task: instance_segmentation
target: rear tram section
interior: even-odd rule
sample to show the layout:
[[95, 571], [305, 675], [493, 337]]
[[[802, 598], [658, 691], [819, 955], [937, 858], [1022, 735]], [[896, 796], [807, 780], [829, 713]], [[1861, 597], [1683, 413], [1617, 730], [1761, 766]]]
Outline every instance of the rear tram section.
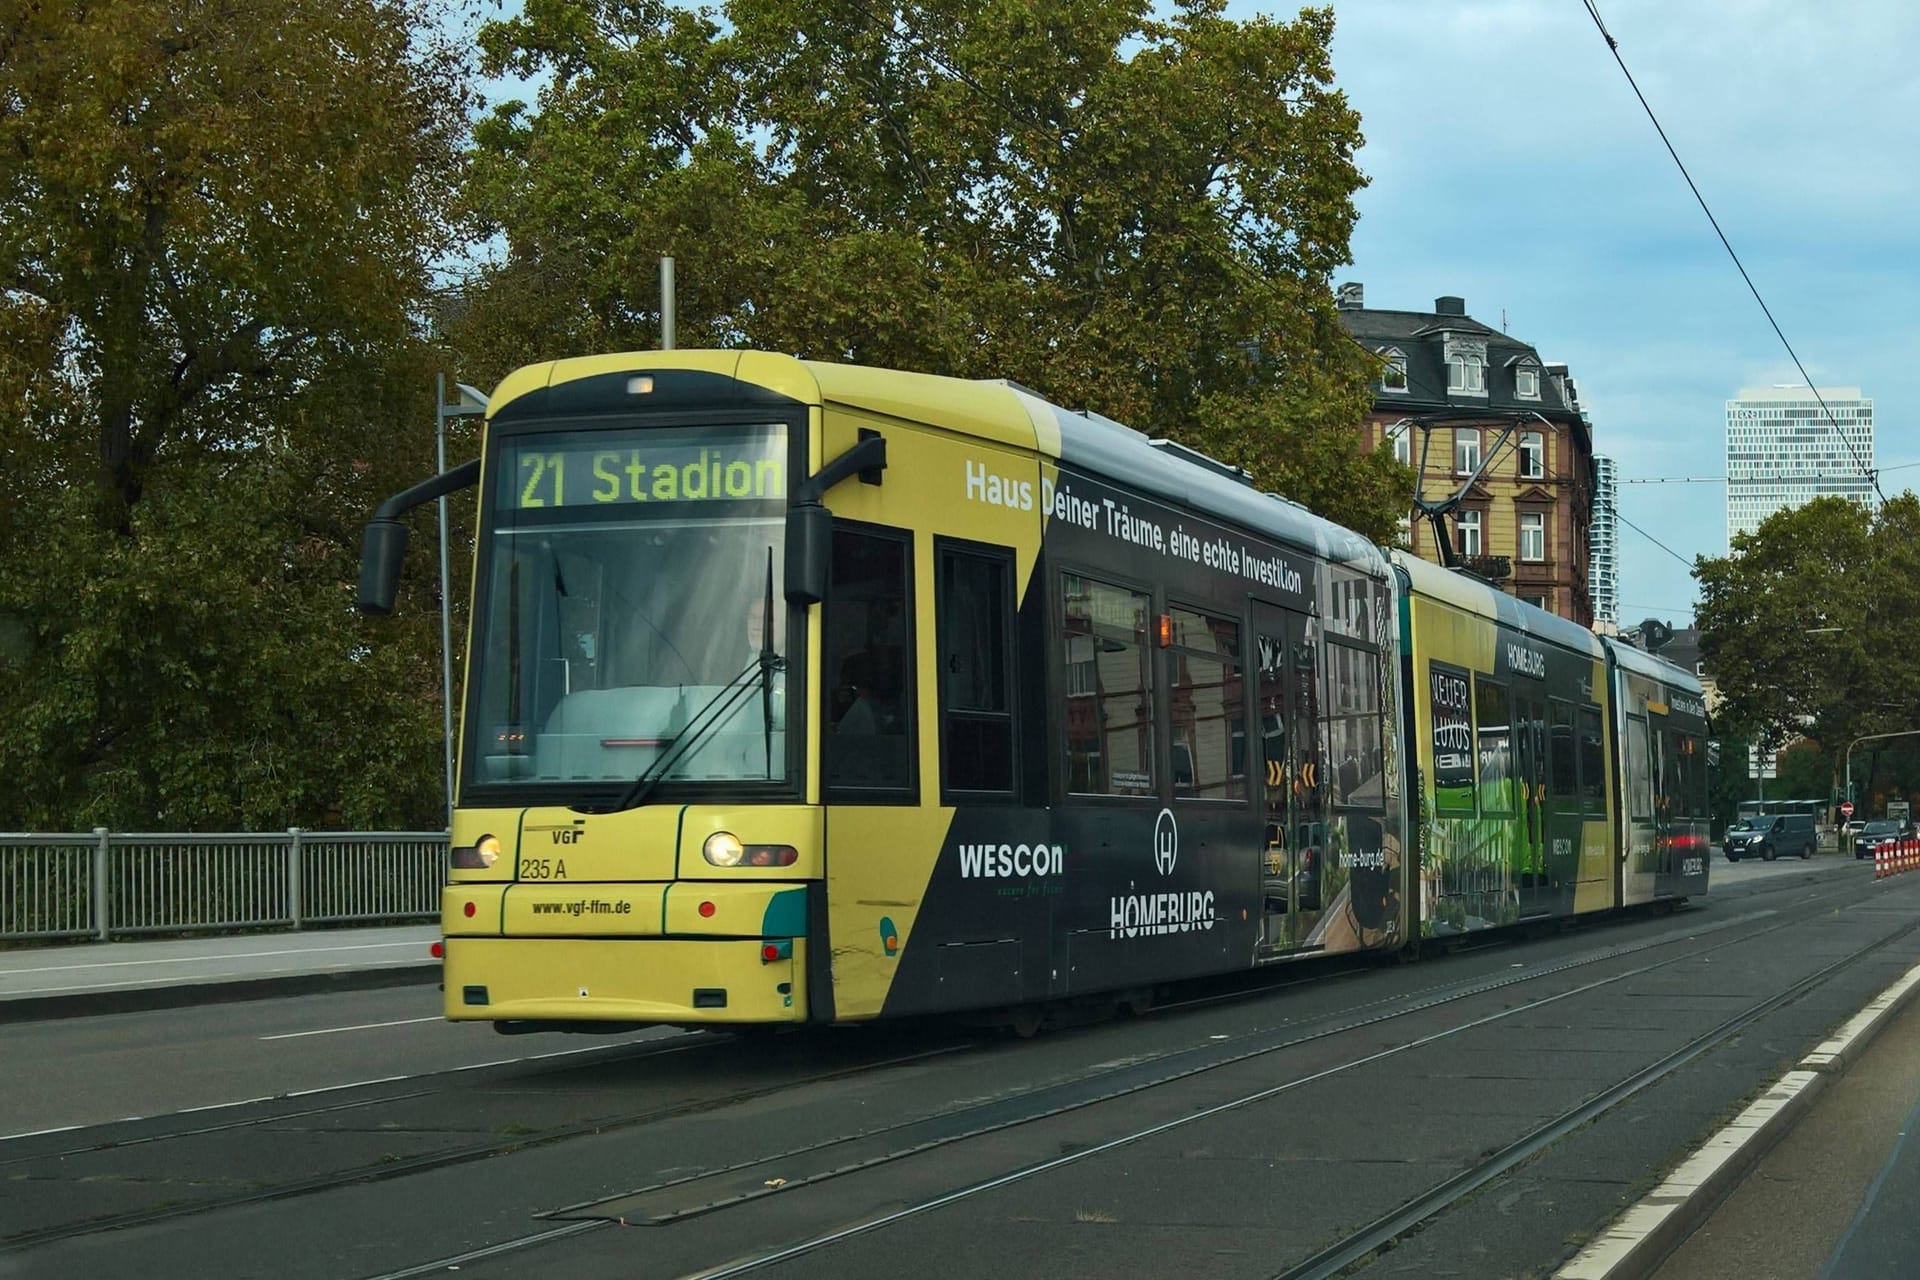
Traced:
[[452, 858], [444, 904], [446, 1014], [518, 1029], [825, 1022], [1132, 997], [1174, 980], [1704, 892], [1704, 709], [1691, 676], [1448, 571], [1375, 547], [1203, 456], [1017, 388], [737, 352], [666, 352], [559, 361], [514, 373], [492, 397], [480, 466], [391, 499], [370, 527], [362, 602], [390, 608], [406, 508], [477, 478], [480, 514]]

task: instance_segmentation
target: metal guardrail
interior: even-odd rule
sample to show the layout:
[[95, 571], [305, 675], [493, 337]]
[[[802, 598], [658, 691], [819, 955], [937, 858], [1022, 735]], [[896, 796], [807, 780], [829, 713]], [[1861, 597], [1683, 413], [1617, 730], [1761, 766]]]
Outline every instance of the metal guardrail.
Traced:
[[89, 834], [0, 834], [0, 941], [125, 937], [161, 933], [322, 924], [423, 921], [437, 918], [449, 839], [444, 832], [316, 832], [293, 828], [283, 833], [205, 834], [115, 834], [101, 827]]

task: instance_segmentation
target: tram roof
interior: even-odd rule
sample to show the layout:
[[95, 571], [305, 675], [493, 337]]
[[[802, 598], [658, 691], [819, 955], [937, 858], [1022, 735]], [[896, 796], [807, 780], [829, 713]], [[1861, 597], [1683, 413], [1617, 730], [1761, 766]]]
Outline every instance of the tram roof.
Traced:
[[521, 413], [608, 411], [629, 405], [628, 374], [669, 369], [734, 380], [805, 403], [841, 404], [1040, 454], [1096, 476], [1384, 579], [1388, 564], [1381, 550], [1359, 535], [1279, 495], [1263, 493], [1224, 464], [1093, 413], [1068, 410], [1009, 380], [961, 380], [944, 376], [808, 360], [760, 351], [679, 349], [674, 351], [613, 353], [543, 362], [514, 372], [496, 390], [489, 413], [497, 415], [510, 403]]
[[1362, 536], [1316, 514], [1288, 498], [1258, 490], [1234, 468], [1169, 441], [1158, 441], [1111, 418], [1064, 409], [1015, 384], [1003, 383], [1038, 421], [1050, 415], [1059, 438], [1058, 457], [1062, 463], [1148, 495], [1202, 513], [1384, 579], [1388, 566], [1382, 551]]
[[1523, 633], [1599, 658], [1605, 656], [1599, 637], [1585, 627], [1524, 602], [1462, 573], [1433, 564], [1398, 548], [1392, 552], [1393, 563], [1406, 574], [1415, 593], [1437, 599], [1469, 613], [1495, 620]]
[[1657, 655], [1609, 637], [1604, 643], [1619, 666], [1631, 672], [1660, 680], [1672, 686], [1697, 693], [1702, 691], [1700, 680], [1696, 674]]

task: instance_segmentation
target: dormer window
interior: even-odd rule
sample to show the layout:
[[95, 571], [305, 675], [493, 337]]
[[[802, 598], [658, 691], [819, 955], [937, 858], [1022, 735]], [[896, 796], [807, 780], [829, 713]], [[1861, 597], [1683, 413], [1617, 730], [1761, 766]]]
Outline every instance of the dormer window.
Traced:
[[1383, 353], [1387, 363], [1382, 375], [1382, 388], [1385, 392], [1405, 394], [1408, 390], [1407, 361], [1405, 354], [1396, 348], [1391, 348]]
[[1449, 332], [1443, 337], [1443, 356], [1448, 368], [1449, 394], [1477, 396], [1486, 396], [1487, 343], [1484, 339], [1461, 333]]
[[1540, 399], [1540, 372], [1537, 366], [1527, 363], [1516, 366], [1515, 377], [1517, 399], [1536, 400]]
[[1448, 360], [1449, 393], [1485, 395], [1485, 382], [1484, 361], [1479, 357], [1468, 354], [1457, 353]]

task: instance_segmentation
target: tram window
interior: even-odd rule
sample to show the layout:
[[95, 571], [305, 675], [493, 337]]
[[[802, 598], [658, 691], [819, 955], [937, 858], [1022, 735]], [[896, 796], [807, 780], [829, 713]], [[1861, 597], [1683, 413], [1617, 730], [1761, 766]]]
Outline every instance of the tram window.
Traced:
[[1168, 653], [1174, 789], [1176, 797], [1243, 801], [1247, 795], [1244, 762], [1244, 702], [1240, 658], [1240, 625], [1236, 622], [1176, 607], [1171, 609], [1172, 647]]
[[1427, 683], [1432, 734], [1435, 811], [1442, 815], [1473, 816], [1475, 811], [1474, 790], [1474, 748], [1469, 677], [1466, 672], [1432, 662]]
[[912, 638], [911, 553], [905, 535], [846, 527], [834, 528], [830, 579], [824, 614], [824, 670], [830, 685], [826, 702], [825, 784], [843, 793], [840, 799], [910, 802], [914, 779]]
[[1551, 791], [1556, 800], [1574, 801], [1579, 794], [1573, 706], [1558, 699], [1551, 699], [1549, 703], [1551, 721], [1549, 731], [1549, 767]]
[[1681, 748], [1684, 761], [1685, 815], [1694, 818], [1706, 818], [1709, 813], [1707, 798], [1707, 765], [1706, 750], [1700, 738], [1692, 735], [1682, 735]]
[[1592, 816], [1603, 816], [1605, 812], [1605, 775], [1600, 712], [1596, 706], [1586, 705], [1579, 708], [1578, 735], [1580, 787], [1583, 811]]
[[1653, 783], [1651, 745], [1647, 721], [1639, 716], [1628, 716], [1624, 764], [1628, 805], [1628, 817], [1634, 819], [1651, 819], [1653, 815]]
[[948, 790], [975, 793], [1009, 793], [1016, 778], [1011, 649], [1012, 643], [1011, 565], [1009, 555], [947, 548], [940, 551], [937, 608], [943, 741], [943, 781]]
[[1062, 579], [1064, 661], [1066, 684], [1066, 767], [1068, 792], [1091, 795], [1150, 796], [1156, 793], [1153, 752], [1154, 732], [1149, 664], [1148, 628], [1151, 605], [1149, 596], [1068, 573]]
[[1384, 790], [1379, 668], [1378, 654], [1370, 649], [1329, 641], [1326, 646], [1325, 679], [1326, 695], [1323, 707], [1322, 784], [1333, 804], [1383, 808]]
[[1509, 815], [1513, 813], [1513, 728], [1507, 688], [1501, 685], [1476, 676], [1476, 730], [1479, 777], [1479, 798], [1482, 811], [1488, 814]]

